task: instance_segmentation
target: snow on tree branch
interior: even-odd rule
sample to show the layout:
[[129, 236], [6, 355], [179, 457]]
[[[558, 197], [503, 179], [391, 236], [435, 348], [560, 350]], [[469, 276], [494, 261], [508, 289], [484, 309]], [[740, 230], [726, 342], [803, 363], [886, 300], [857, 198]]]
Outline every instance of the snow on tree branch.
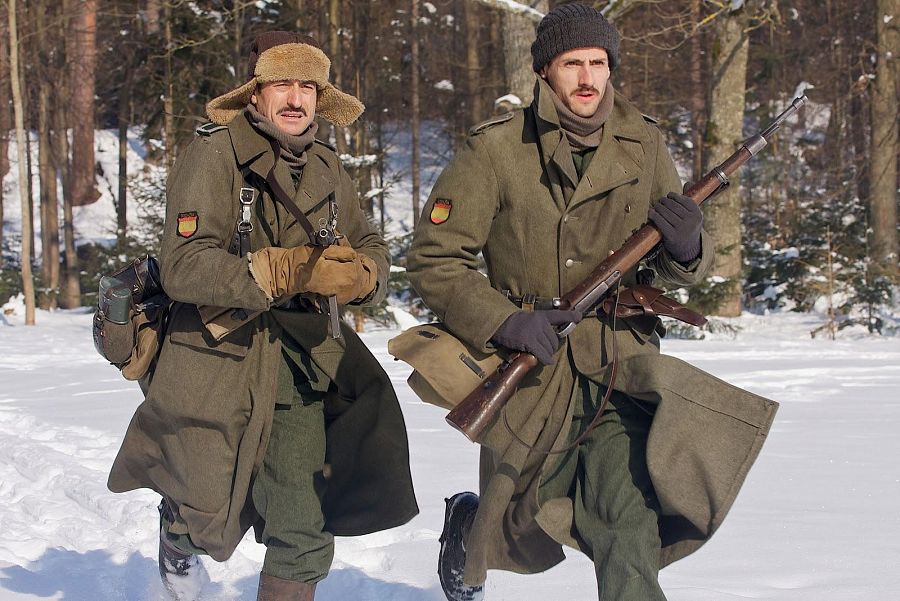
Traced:
[[512, 0], [475, 0], [481, 4], [507, 12], [522, 15], [536, 22], [541, 21], [545, 14], [525, 4]]

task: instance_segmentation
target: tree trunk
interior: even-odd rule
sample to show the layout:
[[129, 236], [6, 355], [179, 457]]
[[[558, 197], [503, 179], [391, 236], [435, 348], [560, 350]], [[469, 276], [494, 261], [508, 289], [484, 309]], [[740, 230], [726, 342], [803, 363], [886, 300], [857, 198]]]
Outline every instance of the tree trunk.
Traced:
[[482, 122], [485, 118], [481, 100], [481, 90], [480, 79], [482, 63], [479, 59], [479, 33], [481, 26], [476, 5], [470, 2], [465, 2], [463, 6], [466, 36], [465, 40], [466, 60], [465, 80], [466, 84], [466, 103], [468, 110], [469, 126]]
[[876, 76], [872, 92], [870, 170], [869, 168], [871, 208], [870, 224], [873, 230], [872, 245], [873, 264], [880, 266], [880, 272], [896, 282], [898, 262], [897, 215], [897, 162], [900, 151], [898, 144], [898, 56], [900, 52], [900, 0], [876, 0], [877, 55]]
[[[505, 69], [507, 85], [507, 93], [515, 94], [521, 101], [523, 106], [527, 106], [532, 101], [535, 78], [535, 74], [532, 68], [532, 61], [530, 47], [535, 38], [535, 23], [534, 18], [513, 12], [508, 12], [504, 14], [503, 41], [503, 53], [505, 61]], [[527, 2], [521, 2], [543, 13], [547, 12], [549, 8], [549, 0], [531, 0]]]
[[131, 88], [132, 83], [131, 76], [131, 69], [127, 69], [126, 78], [119, 92], [118, 123], [118, 198], [116, 206], [117, 214], [117, 244], [120, 250], [125, 248], [127, 240], [127, 195], [128, 173], [127, 168], [128, 128], [130, 120]]
[[[0, 100], [0, 137], [0, 180], [10, 172], [10, 165], [8, 155], [9, 133], [13, 126], [9, 96], [9, 76], [10, 72], [9, 57], [9, 35], [7, 17], [4, 11], [0, 16]], [[0, 215], [2, 215], [2, 208], [0, 208]]]
[[38, 134], [39, 170], [41, 218], [42, 270], [44, 292], [41, 296], [41, 307], [45, 309], [53, 309], [57, 307], [57, 298], [59, 293], [60, 275], [59, 218], [57, 180], [51, 156], [50, 123], [50, 94], [49, 83], [42, 77], [39, 83]]
[[234, 34], [233, 45], [233, 50], [234, 54], [233, 61], [233, 65], [235, 76], [235, 81], [241, 83], [245, 82], [242, 65], [244, 48], [242, 42], [243, 38], [244, 14], [244, 7], [235, 3], [235, 7], [233, 13], [234, 23], [233, 36]]
[[[340, 0], [329, 0], [328, 17], [328, 53], [331, 60], [331, 74], [334, 85], [341, 89], [343, 84], [342, 71], [341, 19], [342, 13]], [[348, 144], [346, 138], [345, 128], [334, 126], [335, 146], [340, 154], [348, 154]]]
[[[749, 40], [746, 32], [747, 18], [745, 5], [737, 10], [721, 15], [713, 25], [712, 82], [706, 137], [705, 172], [733, 153], [743, 140], [742, 126], [745, 100]], [[706, 227], [715, 241], [716, 253], [712, 275], [723, 278], [730, 289], [715, 313], [721, 316], [738, 316], [741, 312], [741, 271], [742, 263], [739, 178], [732, 176], [730, 189], [724, 191], [705, 207]]]
[[49, 51], [46, 40], [44, 15], [46, 7], [42, 1], [35, 4], [35, 20], [37, 25], [36, 46], [35, 53], [38, 65], [43, 67], [37, 71], [38, 85], [38, 139], [41, 222], [41, 246], [43, 291], [40, 297], [40, 306], [44, 309], [56, 309], [59, 292], [60, 274], [59, 220], [57, 182], [52, 157], [52, 143], [50, 138], [51, 84], [53, 75], [50, 71], [50, 60], [46, 55]]
[[100, 197], [95, 184], [94, 130], [95, 126], [94, 111], [95, 77], [97, 56], [96, 39], [97, 0], [79, 0], [75, 7], [75, 11], [71, 24], [71, 35], [73, 39], [73, 54], [68, 61], [70, 70], [71, 122], [73, 126], [72, 162], [70, 173], [71, 180], [71, 192], [74, 206], [81, 206], [93, 203]]
[[22, 232], [21, 271], [26, 310], [25, 325], [35, 325], [35, 294], [31, 262], [32, 255], [31, 240], [33, 228], [27, 195], [26, 152], [23, 102], [19, 74], [18, 42], [16, 12], [16, 0], [8, 0], [8, 21], [10, 40], [10, 77], [12, 92], [16, 133], [19, 185], [22, 212], [21, 225]]
[[[55, 105], [54, 113], [55, 149], [54, 160], [56, 170], [62, 183], [64, 204], [63, 233], [64, 245], [63, 284], [59, 301], [61, 308], [78, 308], [81, 304], [80, 272], [74, 237], [74, 219], [70, 180], [67, 100], [68, 94], [67, 82], [63, 78], [54, 95]], [[67, 58], [72, 55], [72, 43], [69, 36], [64, 36], [68, 30], [67, 19], [70, 19], [70, 0], [62, 0], [61, 17], [58, 27], [58, 35], [66, 37], [65, 53]]]
[[160, 10], [160, 0], [147, 0], [146, 8], [144, 14], [146, 26], [146, 30], [148, 34], [155, 34], [159, 32]]
[[[0, 15], [0, 182], [9, 173], [10, 167], [8, 158], [9, 132], [12, 128], [12, 121], [8, 91], [10, 70], [9, 59], [9, 41], [8, 16], [5, 12]], [[3, 252], [4, 200], [4, 189], [0, 185], [0, 269], [4, 266]]]
[[167, 2], [163, 5], [164, 15], [165, 52], [164, 67], [165, 89], [164, 102], [164, 148], [167, 173], [171, 173], [175, 158], [174, 94], [173, 68], [172, 64], [174, 48], [173, 43], [171, 3]]
[[[28, 202], [29, 216], [32, 224], [30, 236], [30, 242], [33, 256], [36, 256], [36, 246], [34, 220], [34, 183], [32, 157], [33, 157], [30, 128], [25, 129], [25, 158], [26, 180], [27, 187], [26, 196]], [[21, 93], [23, 110], [30, 105], [28, 95], [28, 89], [23, 77], [19, 82]], [[23, 64], [21, 57], [23, 45], [20, 38], [20, 46], [19, 50], [20, 64]], [[28, 119], [27, 114], [22, 119]]]
[[413, 228], [417, 224], [420, 212], [420, 188], [419, 139], [420, 127], [419, 56], [418, 31], [419, 9], [419, 0], [411, 0], [411, 117], [411, 160], [412, 198]]
[[703, 146], [705, 119], [706, 93], [707, 89], [702, 78], [702, 36], [699, 26], [701, 15], [701, 0], [691, 0], [691, 20], [694, 26], [690, 42], [690, 76], [691, 92], [690, 96], [691, 118], [691, 140], [693, 145], [692, 164], [692, 180], [696, 182], [704, 175], [703, 168]]
[[495, 11], [490, 11], [489, 37], [490, 59], [490, 79], [489, 86], [490, 94], [489, 99], [490, 105], [488, 111], [490, 115], [502, 114], [506, 112], [506, 107], [496, 101], [505, 94], [505, 87], [504, 58], [492, 50], [502, 48], [503, 32], [503, 17]]

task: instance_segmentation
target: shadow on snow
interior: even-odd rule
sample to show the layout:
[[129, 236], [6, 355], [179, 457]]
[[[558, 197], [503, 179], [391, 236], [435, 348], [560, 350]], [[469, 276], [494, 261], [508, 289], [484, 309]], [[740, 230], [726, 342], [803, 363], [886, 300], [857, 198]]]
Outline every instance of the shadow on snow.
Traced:
[[[57, 548], [46, 551], [43, 556], [26, 567], [14, 565], [0, 568], [0, 597], [3, 590], [40, 598], [57, 598], [63, 601], [160, 601], [167, 600], [159, 580], [157, 561], [133, 552], [124, 564], [113, 561], [109, 553], [99, 550], [82, 553]], [[444, 597], [438, 586], [422, 589], [407, 584], [386, 582], [373, 577], [356, 568], [332, 569], [326, 580], [319, 584], [316, 596], [317, 601], [384, 601], [443, 601]], [[200, 601], [255, 600], [259, 577], [252, 575], [231, 582], [229, 586], [214, 580], [203, 588]]]

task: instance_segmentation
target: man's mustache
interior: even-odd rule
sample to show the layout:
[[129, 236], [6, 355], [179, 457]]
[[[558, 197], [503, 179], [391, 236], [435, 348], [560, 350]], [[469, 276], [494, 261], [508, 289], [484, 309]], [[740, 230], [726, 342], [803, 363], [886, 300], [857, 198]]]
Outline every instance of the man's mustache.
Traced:
[[287, 112], [296, 113], [300, 113], [303, 117], [307, 116], [307, 111], [302, 107], [287, 107], [278, 111], [279, 116], [280, 115]]
[[593, 86], [579, 86], [572, 94], [576, 94], [584, 92], [593, 92], [599, 94], [599, 90], [595, 87]]

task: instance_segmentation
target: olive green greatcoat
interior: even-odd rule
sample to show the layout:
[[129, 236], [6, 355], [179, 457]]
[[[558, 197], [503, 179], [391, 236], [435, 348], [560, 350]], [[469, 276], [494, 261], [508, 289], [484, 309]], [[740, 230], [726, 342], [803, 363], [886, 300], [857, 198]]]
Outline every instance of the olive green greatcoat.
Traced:
[[[436, 182], [422, 216], [408, 258], [409, 278], [424, 300], [451, 332], [473, 347], [489, 350], [489, 338], [510, 314], [518, 310], [499, 290], [508, 288], [516, 297], [528, 293], [543, 297], [563, 296], [648, 219], [650, 202], [682, 186], [660, 132], [618, 93], [600, 145], [579, 181], [569, 147], [561, 131], [547, 84], [539, 79], [531, 107], [474, 128], [464, 146]], [[488, 568], [528, 573], [547, 569], [563, 559], [560, 543], [582, 548], [573, 532], [571, 500], [563, 497], [540, 501], [537, 487], [560, 456], [533, 453], [510, 435], [506, 420], [522, 440], [540, 450], [562, 445], [572, 413], [576, 370], [600, 383], [606, 382], [614, 335], [620, 364], [615, 388], [658, 406], [648, 445], [648, 466], [662, 505], [662, 566], [689, 554], [709, 538], [729, 509], [763, 441], [777, 406], [772, 402], [733, 387], [678, 360], [659, 354], [659, 320], [647, 317], [616, 322], [614, 333], [604, 317], [588, 316], [567, 336], [554, 365], [535, 369], [506, 405], [506, 415], [487, 430], [481, 442], [481, 504], [467, 542], [466, 583], [483, 583]], [[703, 232], [701, 258], [687, 268], [672, 260], [664, 250], [647, 262], [664, 280], [689, 286], [702, 278], [712, 262], [712, 241]], [[437, 200], [450, 204], [449, 217], [441, 223], [441, 211], [432, 212]], [[478, 271], [478, 252], [483, 252], [488, 277]], [[634, 269], [623, 277], [624, 285], [634, 284]]]
[[[271, 427], [281, 355], [281, 337], [285, 332], [300, 343], [310, 358], [307, 373], [315, 390], [332, 390], [325, 396], [328, 486], [323, 505], [327, 530], [338, 535], [358, 535], [400, 525], [417, 514], [408, 463], [408, 446], [402, 415], [388, 376], [354, 332], [342, 325], [343, 338], [335, 341], [328, 335], [327, 318], [321, 314], [273, 308], [250, 274], [247, 259], [227, 252], [239, 215], [239, 191], [257, 176], [264, 179], [276, 159], [269, 143], [240, 115], [225, 128], [207, 129], [191, 143], [177, 162], [168, 183], [166, 224], [160, 258], [162, 284], [174, 302], [157, 364], [145, 401], [137, 408], [107, 482], [114, 492], [150, 487], [174, 502], [178, 513], [172, 533], [190, 535], [192, 542], [218, 561], [229, 557], [247, 529], [258, 519], [248, 494], [255, 473], [263, 459]], [[364, 218], [352, 183], [333, 150], [318, 142], [310, 148], [294, 200], [314, 224], [328, 213], [327, 197], [333, 192], [338, 203], [338, 228], [354, 248], [376, 260], [379, 284], [368, 303], [382, 299], [390, 261], [386, 245]], [[305, 230], [265, 189], [254, 196], [251, 239], [252, 249], [274, 246], [290, 247], [310, 242]], [[197, 304], [264, 311], [256, 318], [216, 343], [200, 321]], [[177, 217], [186, 213], [197, 213], [197, 232], [186, 238], [177, 235]], [[296, 189], [286, 165], [278, 160], [275, 173], [284, 190]]]

